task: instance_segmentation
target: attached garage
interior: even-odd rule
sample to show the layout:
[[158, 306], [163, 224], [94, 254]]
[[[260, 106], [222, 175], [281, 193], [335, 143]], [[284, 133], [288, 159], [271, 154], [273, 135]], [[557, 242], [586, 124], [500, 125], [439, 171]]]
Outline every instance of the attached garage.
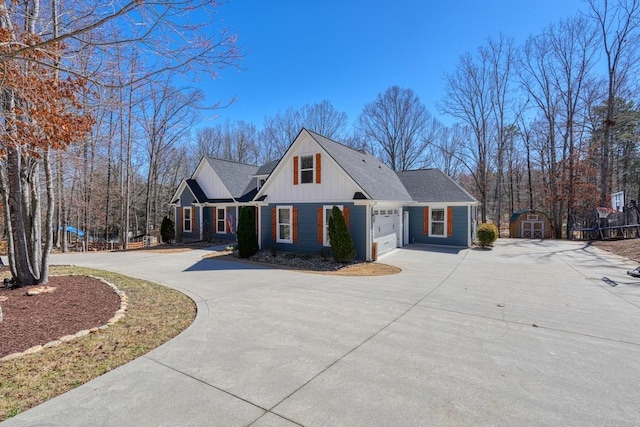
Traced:
[[402, 231], [401, 228], [401, 215], [402, 209], [373, 209], [373, 240], [377, 247], [377, 251], [378, 255], [382, 254], [397, 247], [401, 246]]

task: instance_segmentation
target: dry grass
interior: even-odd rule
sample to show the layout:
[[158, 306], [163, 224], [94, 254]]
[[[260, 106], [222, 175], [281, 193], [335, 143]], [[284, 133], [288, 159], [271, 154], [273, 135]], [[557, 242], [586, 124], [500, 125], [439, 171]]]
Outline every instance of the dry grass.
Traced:
[[640, 262], [640, 239], [637, 238], [633, 239], [600, 241], [593, 241], [592, 245], [600, 249], [611, 252], [615, 254], [629, 259], [636, 262]]
[[318, 272], [321, 274], [341, 276], [379, 276], [396, 274], [402, 271], [400, 268], [385, 264], [374, 262], [369, 262], [346, 267], [336, 271], [322, 272]]
[[60, 267], [53, 270], [53, 274], [81, 274], [99, 276], [113, 283], [129, 297], [129, 305], [125, 318], [107, 329], [59, 346], [43, 350], [39, 353], [0, 363], [0, 421], [17, 414], [91, 380], [148, 352], [174, 337], [189, 326], [195, 318], [196, 309], [192, 300], [177, 291], [148, 282], [108, 272], [72, 267]]

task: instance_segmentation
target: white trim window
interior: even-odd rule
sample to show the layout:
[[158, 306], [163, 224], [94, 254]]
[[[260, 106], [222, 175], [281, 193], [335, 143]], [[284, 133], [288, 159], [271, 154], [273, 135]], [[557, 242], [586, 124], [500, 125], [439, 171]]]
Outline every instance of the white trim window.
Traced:
[[226, 208], [224, 207], [218, 207], [216, 210], [216, 220], [215, 218], [216, 226], [216, 233], [219, 234], [226, 234], [227, 230], [226, 225]]
[[184, 207], [183, 210], [183, 231], [186, 232], [192, 232], [192, 222], [193, 224], [192, 208], [190, 207]]
[[300, 183], [303, 184], [310, 183], [314, 183], [315, 170], [314, 154], [308, 155], [300, 156]]
[[329, 219], [332, 215], [333, 206], [337, 206], [340, 210], [344, 214], [342, 205], [323, 205], [323, 221], [324, 225], [323, 236], [323, 245], [329, 247], [330, 245], [330, 241], [328, 231]]
[[277, 237], [276, 241], [282, 243], [293, 243], [293, 230], [292, 223], [293, 219], [292, 210], [292, 206], [278, 206], [276, 209], [277, 221], [276, 219], [277, 231]]
[[431, 208], [430, 211], [430, 236], [437, 237], [446, 237], [446, 229], [447, 231], [446, 222], [446, 208]]

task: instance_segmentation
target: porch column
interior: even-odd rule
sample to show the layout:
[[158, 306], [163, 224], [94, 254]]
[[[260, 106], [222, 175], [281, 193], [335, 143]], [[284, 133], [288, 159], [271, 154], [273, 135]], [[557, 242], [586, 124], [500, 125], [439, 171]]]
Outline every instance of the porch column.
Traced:
[[204, 226], [203, 221], [203, 207], [201, 204], [199, 207], [199, 240], [202, 241], [203, 239], [203, 230]]

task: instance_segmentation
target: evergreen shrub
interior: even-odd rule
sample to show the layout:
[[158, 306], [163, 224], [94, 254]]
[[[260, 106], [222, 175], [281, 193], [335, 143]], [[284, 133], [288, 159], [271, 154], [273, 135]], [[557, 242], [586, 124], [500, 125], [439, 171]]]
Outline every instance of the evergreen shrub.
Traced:
[[335, 205], [332, 210], [332, 214], [329, 219], [328, 228], [329, 239], [333, 257], [336, 262], [343, 263], [347, 263], [355, 258], [356, 254], [352, 238], [349, 232], [343, 215], [340, 209]]
[[160, 231], [161, 237], [163, 243], [171, 243], [175, 238], [175, 229], [173, 220], [166, 216], [165, 215], [161, 223], [161, 227]]
[[491, 246], [497, 239], [499, 235], [498, 229], [496, 225], [492, 223], [483, 223], [478, 226], [477, 232], [477, 237], [480, 244], [483, 247]]
[[237, 232], [237, 238], [238, 242], [237, 247], [240, 258], [248, 258], [257, 253], [259, 249], [257, 235], [255, 227], [255, 216], [253, 207], [241, 207]]

